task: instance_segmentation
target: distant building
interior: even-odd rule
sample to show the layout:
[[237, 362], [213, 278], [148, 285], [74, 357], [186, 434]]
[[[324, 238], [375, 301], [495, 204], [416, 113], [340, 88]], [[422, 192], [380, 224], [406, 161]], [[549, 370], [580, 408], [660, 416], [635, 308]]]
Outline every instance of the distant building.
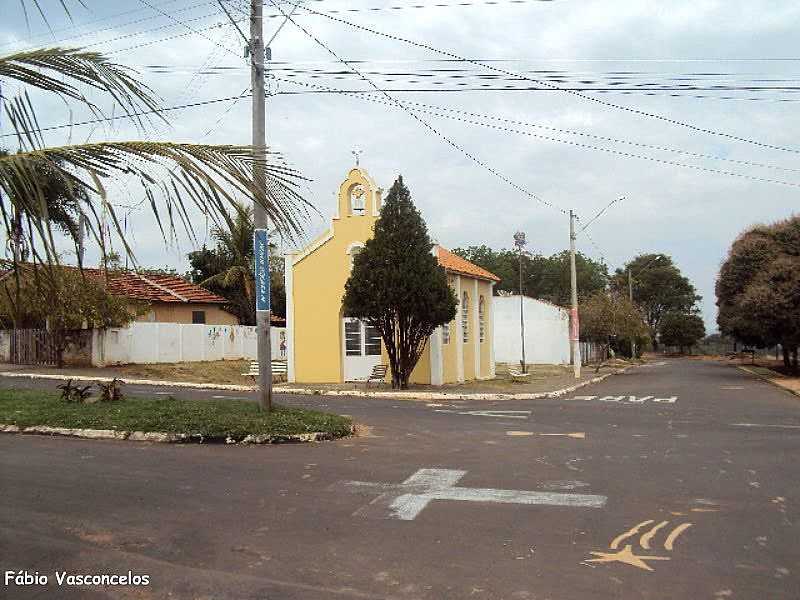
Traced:
[[[523, 295], [523, 310], [525, 326], [525, 346], [526, 364], [570, 364], [569, 315], [567, 310], [545, 301]], [[496, 362], [519, 365], [521, 358], [520, 295], [509, 295], [494, 297], [494, 322], [495, 326], [494, 349]]]
[[[176, 275], [162, 274], [143, 274], [128, 270], [109, 270], [106, 288], [111, 294], [149, 303], [149, 311], [136, 320], [148, 322], [219, 325], [239, 325], [239, 320], [237, 316], [225, 310], [228, 300]], [[83, 268], [84, 274], [98, 281], [105, 281], [103, 270], [94, 268]], [[0, 277], [0, 281], [9, 275], [10, 271], [6, 270]], [[73, 266], [63, 266], [60, 268], [78, 270]]]
[[[357, 319], [345, 318], [341, 311], [345, 283], [350, 276], [353, 258], [371, 237], [380, 211], [382, 191], [362, 168], [353, 168], [339, 187], [337, 210], [329, 229], [301, 251], [288, 254], [286, 258], [287, 344], [288, 380], [312, 383], [353, 381], [367, 378], [375, 365], [388, 362], [381, 338], [376, 329]], [[453, 254], [441, 246], [435, 246], [434, 251], [459, 301], [457, 316], [452, 322], [434, 332], [410, 378], [411, 382], [437, 385], [494, 377], [492, 305], [492, 289], [499, 277]]]

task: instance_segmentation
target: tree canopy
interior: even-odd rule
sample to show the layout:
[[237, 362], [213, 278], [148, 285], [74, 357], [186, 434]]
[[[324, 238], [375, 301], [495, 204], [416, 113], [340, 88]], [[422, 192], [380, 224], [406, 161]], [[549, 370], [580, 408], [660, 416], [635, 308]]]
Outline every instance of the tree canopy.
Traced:
[[704, 338], [705, 334], [705, 328], [703, 320], [698, 314], [681, 312], [668, 312], [662, 319], [660, 327], [660, 342], [666, 346], [678, 347], [679, 351], [683, 353]]
[[[570, 263], [568, 250], [547, 257], [537, 254], [523, 254], [522, 260], [523, 282], [523, 294], [563, 306], [570, 305]], [[499, 276], [502, 280], [494, 288], [495, 293], [519, 293], [519, 255], [516, 251], [508, 249], [494, 250], [486, 245], [455, 248], [453, 252], [473, 263]], [[576, 256], [576, 268], [579, 298], [585, 298], [606, 287], [608, 280], [607, 266], [578, 252]]]
[[643, 316], [639, 308], [630, 302], [627, 296], [619, 293], [601, 291], [593, 294], [582, 303], [580, 311], [581, 338], [598, 344], [605, 354], [615, 340], [628, 339], [639, 339], [646, 335], [647, 331]]
[[623, 267], [616, 270], [610, 281], [610, 288], [618, 294], [628, 295], [628, 270], [632, 273], [633, 287], [633, 302], [642, 308], [655, 349], [658, 345], [657, 338], [663, 316], [670, 312], [691, 313], [701, 298], [688, 278], [683, 275], [670, 256], [663, 254], [640, 254]]
[[785, 366], [797, 369], [797, 349], [800, 344], [800, 215], [768, 225], [759, 225], [741, 234], [733, 243], [721, 268], [716, 285], [717, 305], [719, 309], [718, 322], [721, 331], [751, 346], [763, 347], [778, 343], [783, 346]]
[[[234, 207], [236, 212], [226, 219], [226, 226], [219, 226], [212, 229], [212, 236], [216, 242], [216, 247], [212, 249], [205, 247], [187, 254], [191, 268], [188, 274], [190, 279], [213, 292], [230, 300], [230, 310], [239, 317], [241, 323], [247, 325], [255, 325], [254, 268], [254, 252], [253, 243], [254, 223], [252, 207], [238, 203]], [[282, 258], [270, 256], [270, 274], [271, 310], [273, 315], [285, 318], [286, 305]], [[270, 249], [274, 250], [274, 245], [270, 244]]]
[[393, 388], [407, 388], [409, 378], [435, 328], [455, 319], [457, 301], [454, 293], [449, 286], [445, 272], [432, 253], [433, 246], [424, 221], [412, 201], [410, 192], [399, 176], [392, 186], [384, 202], [371, 239], [367, 240], [363, 249], [355, 256], [351, 275], [346, 283], [343, 301], [343, 309], [346, 316], [362, 319], [379, 330], [389, 359]]

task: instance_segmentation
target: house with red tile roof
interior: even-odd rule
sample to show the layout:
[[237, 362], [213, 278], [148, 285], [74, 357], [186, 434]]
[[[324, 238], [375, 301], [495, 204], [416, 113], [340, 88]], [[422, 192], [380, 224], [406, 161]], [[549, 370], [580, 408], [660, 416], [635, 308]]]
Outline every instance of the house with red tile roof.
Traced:
[[[84, 267], [83, 271], [89, 277], [101, 282], [105, 281], [106, 289], [112, 294], [147, 303], [150, 310], [136, 320], [148, 322], [219, 325], [239, 325], [239, 318], [226, 310], [228, 300], [176, 275], [157, 273], [137, 272], [129, 270], [108, 270], [107, 280], [102, 269]], [[73, 266], [63, 266], [60, 268], [78, 270]], [[8, 270], [0, 278], [8, 276]]]

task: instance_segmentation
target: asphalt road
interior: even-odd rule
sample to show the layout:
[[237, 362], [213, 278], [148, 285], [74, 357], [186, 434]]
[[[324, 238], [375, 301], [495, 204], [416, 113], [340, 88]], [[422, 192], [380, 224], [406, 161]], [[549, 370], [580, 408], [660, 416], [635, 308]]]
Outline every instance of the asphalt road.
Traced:
[[[370, 436], [317, 444], [248, 447], [154, 444], [0, 435], [2, 570], [26, 570], [50, 576], [50, 586], [0, 587], [7, 598], [315, 599], [319, 598], [532, 599], [800, 599], [800, 399], [723, 364], [684, 360], [643, 367], [578, 391], [592, 399], [440, 403], [351, 398], [287, 397], [278, 400], [340, 412], [372, 427]], [[150, 575], [149, 587], [56, 588], [55, 570], [77, 573], [133, 573]], [[174, 391], [174, 395], [242, 397], [235, 393]], [[129, 388], [129, 392], [152, 394], [171, 390]]]

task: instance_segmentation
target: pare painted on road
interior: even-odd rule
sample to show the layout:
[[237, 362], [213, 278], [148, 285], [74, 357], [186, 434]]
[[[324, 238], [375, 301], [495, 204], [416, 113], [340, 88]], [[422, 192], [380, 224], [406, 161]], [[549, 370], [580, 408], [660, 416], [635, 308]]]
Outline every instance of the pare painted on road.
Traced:
[[666, 404], [675, 404], [678, 400], [678, 396], [662, 397], [658, 397], [651, 395], [642, 396], [628, 395], [598, 396], [592, 396], [586, 395], [584, 396], [576, 396], [564, 399], [570, 401], [592, 401], [623, 404], [643, 404], [647, 403]]

